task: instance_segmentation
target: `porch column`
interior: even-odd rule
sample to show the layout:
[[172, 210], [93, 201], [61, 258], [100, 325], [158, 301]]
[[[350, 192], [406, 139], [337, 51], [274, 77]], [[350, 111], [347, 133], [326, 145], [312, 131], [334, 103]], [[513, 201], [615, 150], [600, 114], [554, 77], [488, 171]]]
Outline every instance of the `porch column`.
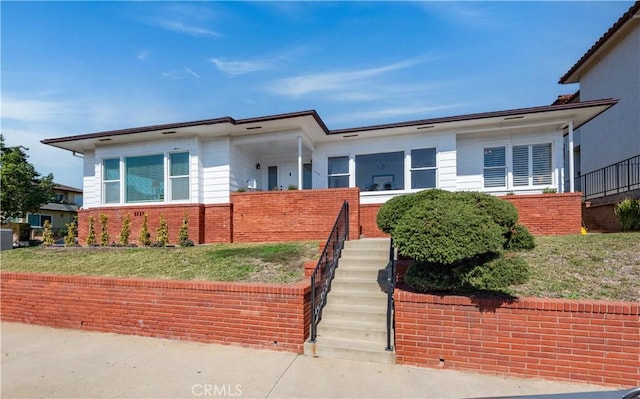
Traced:
[[298, 190], [302, 190], [303, 182], [303, 173], [302, 152], [302, 138], [303, 137], [299, 136], [297, 137], [298, 147]]
[[569, 151], [569, 191], [573, 193], [575, 191], [574, 174], [575, 173], [574, 168], [574, 137], [573, 122], [569, 120], [568, 129], [568, 139], [569, 145], [568, 143]]

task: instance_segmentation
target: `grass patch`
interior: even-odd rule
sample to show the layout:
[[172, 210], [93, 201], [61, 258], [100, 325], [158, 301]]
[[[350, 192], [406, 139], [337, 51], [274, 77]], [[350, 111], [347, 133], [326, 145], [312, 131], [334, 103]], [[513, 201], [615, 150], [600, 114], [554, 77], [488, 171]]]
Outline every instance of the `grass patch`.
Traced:
[[639, 302], [640, 298], [640, 233], [616, 233], [614, 234], [600, 234], [536, 237], [536, 249], [519, 254], [530, 264], [533, 273], [529, 282], [513, 288], [513, 293], [518, 296], [527, 296], [576, 299], [601, 299]]
[[223, 244], [181, 248], [112, 248], [108, 247], [84, 248], [50, 248], [38, 247], [15, 249], [1, 252], [0, 259], [2, 271], [7, 271], [119, 277], [131, 277], [188, 280], [233, 281], [275, 283], [288, 283], [302, 280], [304, 276], [303, 263], [318, 257], [318, 242], [292, 242], [290, 243], [258, 244]]

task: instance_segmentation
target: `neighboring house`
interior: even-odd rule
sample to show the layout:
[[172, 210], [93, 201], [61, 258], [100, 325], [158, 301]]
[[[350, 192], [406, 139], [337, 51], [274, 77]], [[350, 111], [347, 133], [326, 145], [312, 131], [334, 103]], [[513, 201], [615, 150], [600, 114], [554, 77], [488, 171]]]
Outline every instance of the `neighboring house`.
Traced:
[[27, 213], [26, 217], [21, 220], [30, 224], [33, 232], [39, 234], [46, 220], [51, 223], [54, 234], [59, 235], [66, 231], [66, 224], [70, 223], [77, 215], [78, 209], [82, 206], [83, 200], [83, 191], [80, 189], [59, 184], [54, 184], [53, 190], [55, 194], [55, 201], [41, 206], [38, 213]]
[[[560, 80], [561, 84], [580, 83], [579, 92], [571, 98], [565, 100], [569, 102], [594, 100], [602, 98], [617, 98], [620, 102], [613, 109], [590, 123], [576, 130], [573, 144], [576, 175], [583, 177], [576, 180], [576, 190], [583, 191], [587, 198], [615, 193], [618, 187], [640, 182], [640, 1], [634, 4], [576, 63]], [[567, 137], [565, 144], [569, 148]]]
[[539, 193], [549, 188], [564, 192], [563, 134], [572, 127], [580, 127], [615, 104], [617, 100], [607, 99], [585, 102], [411, 121], [391, 124], [335, 130], [329, 130], [315, 110], [238, 120], [229, 117], [198, 121], [151, 126], [47, 139], [43, 143], [84, 155], [84, 209], [89, 211], [133, 209], [159, 207], [165, 215], [173, 213], [181, 215], [186, 206], [197, 204], [208, 206], [230, 204], [230, 193], [238, 190], [315, 189], [359, 187], [361, 204], [381, 204], [393, 196], [430, 188], [439, 188], [454, 191], [481, 191], [497, 195]]

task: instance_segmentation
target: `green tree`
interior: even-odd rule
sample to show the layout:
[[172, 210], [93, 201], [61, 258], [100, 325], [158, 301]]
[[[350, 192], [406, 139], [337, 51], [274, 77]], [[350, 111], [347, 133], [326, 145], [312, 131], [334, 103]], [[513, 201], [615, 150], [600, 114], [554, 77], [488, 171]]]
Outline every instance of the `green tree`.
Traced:
[[96, 244], [95, 223], [95, 219], [93, 216], [89, 216], [88, 220], [89, 222], [87, 240], [86, 238], [86, 243], [88, 246], [92, 246]]
[[109, 244], [109, 239], [110, 237], [108, 231], [108, 216], [104, 214], [100, 214], [99, 219], [100, 217], [101, 229], [101, 240], [100, 245], [103, 246], [108, 246]]
[[21, 146], [15, 147], [5, 147], [4, 138], [0, 133], [0, 184], [2, 188], [0, 192], [0, 222], [15, 218], [23, 218], [28, 213], [37, 213], [41, 205], [54, 201], [53, 182], [53, 174], [42, 177], [27, 160], [28, 157], [24, 151], [29, 149]]
[[160, 218], [160, 224], [157, 230], [157, 234], [156, 243], [161, 246], [163, 246], [163, 247], [167, 245], [169, 241], [168, 232], [168, 226], [167, 222], [161, 213]]
[[139, 236], [139, 240], [141, 245], [145, 246], [149, 246], [151, 244], [150, 233], [148, 229], [147, 223], [148, 221], [148, 217], [146, 213], [144, 213], [142, 226], [141, 229]]
[[122, 226], [119, 238], [119, 243], [124, 246], [128, 246], [129, 244], [130, 229], [131, 221], [130, 215], [127, 213], [124, 217], [122, 221]]
[[74, 217], [72, 221], [68, 224], [66, 224], [67, 230], [67, 235], [65, 236], [64, 243], [65, 246], [68, 247], [76, 246], [77, 228], [77, 217]]

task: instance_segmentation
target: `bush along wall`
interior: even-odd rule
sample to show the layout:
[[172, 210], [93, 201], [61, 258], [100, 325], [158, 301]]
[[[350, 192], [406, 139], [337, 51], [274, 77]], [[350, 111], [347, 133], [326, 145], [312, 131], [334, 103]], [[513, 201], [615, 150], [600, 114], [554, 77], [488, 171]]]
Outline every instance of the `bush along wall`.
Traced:
[[414, 259], [404, 277], [404, 282], [419, 292], [447, 291], [454, 292], [486, 291], [508, 295], [510, 285], [525, 283], [529, 277], [529, 268], [526, 262], [517, 255], [516, 251], [534, 248], [534, 241], [525, 226], [518, 224], [518, 213], [514, 205], [507, 201], [487, 194], [472, 192], [449, 192], [441, 190], [429, 190], [394, 198], [381, 207], [377, 217], [378, 227], [392, 236], [400, 254]]

